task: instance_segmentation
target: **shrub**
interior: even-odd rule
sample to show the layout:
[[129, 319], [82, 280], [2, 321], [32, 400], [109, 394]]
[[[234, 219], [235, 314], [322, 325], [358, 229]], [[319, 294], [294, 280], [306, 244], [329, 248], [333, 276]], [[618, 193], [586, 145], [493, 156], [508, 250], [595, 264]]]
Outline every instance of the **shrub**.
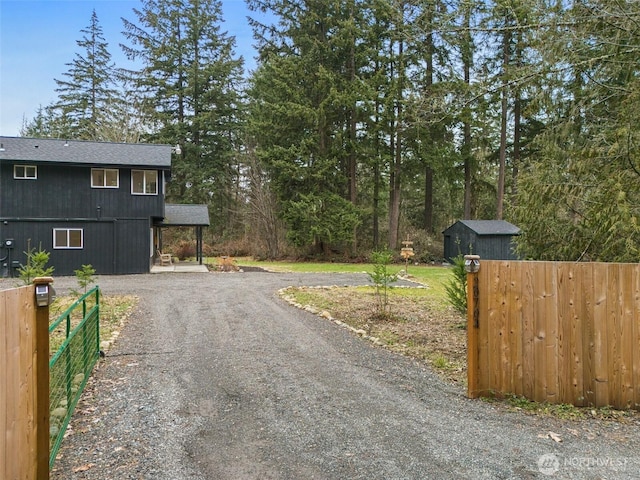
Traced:
[[467, 274], [465, 268], [465, 262], [463, 254], [460, 254], [453, 259], [452, 276], [445, 286], [446, 293], [450, 303], [457, 311], [465, 315], [467, 311]]
[[177, 257], [181, 260], [184, 260], [188, 258], [195, 257], [196, 253], [196, 242], [189, 240], [181, 240], [174, 244], [168, 249], [170, 253]]
[[373, 264], [373, 272], [368, 274], [375, 286], [377, 305], [377, 311], [378, 315], [383, 315], [387, 313], [388, 303], [388, 289], [389, 285], [397, 280], [397, 275], [390, 272], [388, 268], [389, 264], [393, 261], [393, 253], [387, 250], [382, 251], [377, 251], [372, 253], [371, 257]]
[[413, 241], [413, 247], [415, 255], [410, 261], [428, 264], [433, 262], [437, 263], [441, 263], [443, 259], [443, 253], [444, 247], [443, 240], [439, 237], [428, 234], [424, 229], [408, 228], [406, 230], [406, 238]]
[[81, 269], [74, 270], [75, 275], [79, 286], [84, 290], [86, 294], [88, 285], [96, 282], [94, 276], [96, 272], [94, 268], [90, 265], [82, 265]]
[[44, 277], [51, 276], [54, 270], [54, 267], [46, 267], [50, 257], [50, 253], [42, 249], [41, 244], [38, 249], [31, 248], [29, 239], [28, 244], [28, 250], [24, 252], [27, 258], [26, 265], [23, 265], [18, 269], [19, 277], [25, 285], [31, 284], [33, 280], [38, 277]]

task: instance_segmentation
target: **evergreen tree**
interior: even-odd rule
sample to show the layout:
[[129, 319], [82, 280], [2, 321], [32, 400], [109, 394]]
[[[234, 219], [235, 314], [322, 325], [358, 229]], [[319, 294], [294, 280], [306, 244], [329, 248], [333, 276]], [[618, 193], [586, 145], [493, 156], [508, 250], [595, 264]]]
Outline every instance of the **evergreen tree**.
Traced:
[[[403, 188], [403, 194], [415, 208], [408, 209], [404, 214], [415, 227], [424, 229], [430, 235], [434, 233], [436, 222], [440, 225], [443, 217], [449, 218], [454, 215], [454, 211], [441, 212], [449, 202], [443, 202], [441, 197], [449, 197], [452, 186], [455, 191], [456, 181], [448, 182], [457, 176], [459, 157], [454, 146], [452, 134], [454, 103], [451, 98], [457, 95], [455, 77], [454, 58], [455, 37], [451, 35], [453, 14], [447, 3], [437, 0], [424, 0], [414, 4], [413, 10], [408, 17], [406, 59], [408, 90], [405, 115], [407, 127], [405, 131], [405, 169], [409, 188]], [[411, 192], [420, 192], [420, 198]]]
[[359, 122], [363, 115], [362, 104], [364, 86], [358, 77], [361, 67], [361, 55], [356, 36], [363, 21], [363, 10], [352, 0], [330, 4], [317, 0], [310, 0], [292, 5], [288, 1], [250, 2], [251, 8], [268, 10], [279, 17], [279, 30], [270, 30], [254, 21], [259, 36], [263, 34], [260, 49], [262, 64], [252, 79], [251, 98], [251, 131], [256, 141], [257, 154], [271, 176], [289, 229], [289, 236], [297, 245], [313, 247], [318, 252], [328, 252], [333, 248], [354, 244], [354, 230], [360, 222], [357, 206], [357, 167], [363, 155], [357, 140]]
[[222, 19], [220, 0], [145, 0], [141, 9], [134, 9], [138, 24], [124, 19], [125, 36], [131, 43], [123, 47], [129, 58], [141, 60], [143, 68], [135, 74], [137, 89], [142, 95], [142, 108], [151, 131], [148, 140], [181, 145], [181, 154], [176, 157], [172, 170], [172, 181], [169, 186], [169, 198], [174, 201], [201, 203], [209, 203], [213, 224], [220, 233], [233, 224], [240, 160], [239, 156], [244, 107], [241, 92], [243, 59], [234, 57], [234, 39], [220, 29]]
[[58, 99], [51, 107], [53, 117], [62, 120], [55, 123], [64, 123], [64, 130], [58, 129], [57, 133], [69, 138], [88, 140], [101, 140], [98, 132], [105, 119], [105, 113], [117, 102], [118, 94], [114, 86], [114, 66], [95, 9], [92, 14], [89, 26], [80, 31], [84, 34], [82, 39], [77, 41], [77, 45], [82, 49], [82, 53], [76, 53], [75, 58], [68, 64], [69, 70], [63, 74], [64, 80], [55, 79], [57, 85]]
[[605, 0], [575, 1], [570, 7], [557, 12], [557, 25], [563, 25], [547, 44], [546, 63], [554, 67], [545, 99], [548, 116], [547, 127], [534, 141], [539, 150], [536, 161], [522, 174], [515, 216], [526, 233], [520, 241], [520, 249], [524, 255], [542, 259], [637, 261], [640, 251], [638, 218], [640, 201], [636, 186], [640, 175], [640, 158], [635, 147], [640, 139], [634, 127], [639, 119], [637, 104], [639, 90], [637, 57], [640, 46], [636, 22], [640, 11], [636, 2], [616, 2]]

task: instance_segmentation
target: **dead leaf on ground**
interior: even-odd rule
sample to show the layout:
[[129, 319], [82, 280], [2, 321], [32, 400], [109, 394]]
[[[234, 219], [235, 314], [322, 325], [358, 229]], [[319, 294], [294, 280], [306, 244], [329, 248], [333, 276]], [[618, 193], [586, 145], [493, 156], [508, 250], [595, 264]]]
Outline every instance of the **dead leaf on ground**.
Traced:
[[562, 442], [562, 438], [557, 434], [553, 432], [549, 431], [550, 432], [539, 434], [538, 433], [538, 438], [548, 439], [550, 438], [554, 440], [554, 441], [558, 443]]
[[553, 432], [550, 431], [549, 434], [550, 438], [551, 438], [556, 442], [558, 443], [562, 442], [562, 438], [557, 434]]
[[92, 463], [90, 463], [74, 468], [72, 472], [77, 473], [86, 471], [94, 467], [96, 465]]

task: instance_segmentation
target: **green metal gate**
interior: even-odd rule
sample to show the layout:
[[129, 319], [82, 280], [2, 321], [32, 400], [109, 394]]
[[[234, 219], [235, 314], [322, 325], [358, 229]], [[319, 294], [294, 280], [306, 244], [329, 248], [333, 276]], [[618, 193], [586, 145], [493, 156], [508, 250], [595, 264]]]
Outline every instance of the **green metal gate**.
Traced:
[[50, 448], [49, 467], [52, 467], [74, 409], [89, 378], [93, 368], [99, 358], [100, 349], [99, 322], [99, 312], [100, 290], [97, 286], [81, 297], [51, 324], [49, 328], [50, 339], [54, 332], [63, 332], [62, 336], [63, 342], [57, 347], [51, 344], [51, 351], [55, 352], [49, 361], [50, 377]]

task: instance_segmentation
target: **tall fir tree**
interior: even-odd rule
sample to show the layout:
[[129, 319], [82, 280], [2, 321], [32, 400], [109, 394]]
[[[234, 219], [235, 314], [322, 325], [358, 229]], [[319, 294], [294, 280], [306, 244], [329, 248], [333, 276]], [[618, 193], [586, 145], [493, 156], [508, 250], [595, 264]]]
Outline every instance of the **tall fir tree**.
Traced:
[[58, 136], [87, 140], [103, 140], [100, 135], [100, 128], [105, 124], [106, 114], [118, 101], [119, 97], [114, 81], [115, 76], [114, 66], [95, 9], [92, 13], [89, 26], [81, 30], [83, 37], [75, 43], [83, 50], [76, 54], [73, 60], [67, 64], [69, 70], [63, 74], [64, 79], [56, 79], [58, 98], [50, 107], [52, 117], [57, 120], [53, 128]]
[[251, 101], [251, 131], [255, 138], [257, 154], [271, 176], [282, 207], [283, 218], [287, 221], [289, 238], [297, 245], [311, 248], [326, 253], [335, 248], [354, 247], [354, 230], [360, 222], [357, 188], [358, 164], [363, 155], [357, 140], [359, 123], [362, 116], [363, 83], [358, 78], [362, 61], [357, 39], [364, 16], [359, 2], [348, 0], [329, 4], [318, 0], [293, 3], [276, 0], [248, 2], [252, 9], [272, 12], [279, 20], [279, 29], [273, 29], [253, 21], [260, 41], [261, 66], [252, 78]]
[[222, 14], [220, 0], [143, 0], [141, 9], [133, 9], [138, 23], [124, 19], [125, 35], [130, 43], [122, 46], [128, 57], [139, 61], [144, 65], [134, 76], [147, 122], [152, 128], [149, 140], [181, 145], [181, 152], [174, 161], [168, 197], [173, 201], [204, 203], [209, 204], [213, 224], [220, 233], [233, 226], [241, 146], [241, 132], [244, 105], [241, 92], [243, 80], [243, 59], [234, 57], [235, 39], [221, 30]]

